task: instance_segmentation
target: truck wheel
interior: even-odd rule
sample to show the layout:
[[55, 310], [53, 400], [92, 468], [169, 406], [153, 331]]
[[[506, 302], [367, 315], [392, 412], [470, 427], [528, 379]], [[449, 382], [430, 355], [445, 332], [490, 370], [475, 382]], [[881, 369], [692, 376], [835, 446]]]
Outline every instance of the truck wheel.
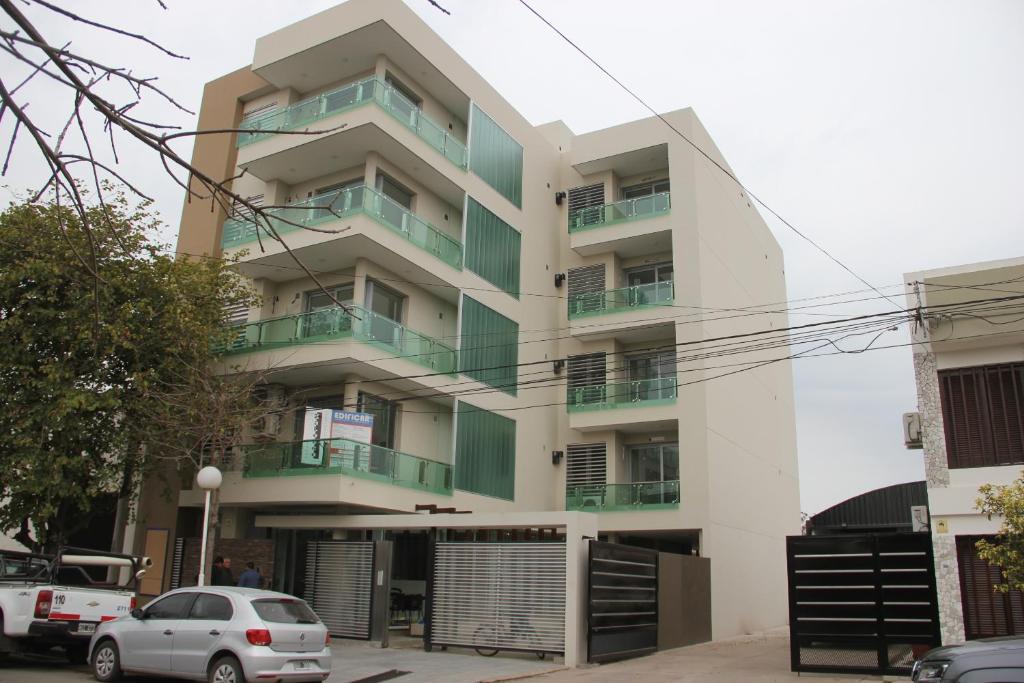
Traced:
[[117, 646], [113, 640], [107, 639], [100, 642], [94, 650], [92, 658], [92, 671], [95, 679], [104, 683], [119, 680], [122, 674], [119, 658], [119, 652]]
[[71, 664], [78, 665], [83, 665], [87, 663], [88, 659], [88, 645], [84, 643], [80, 644], [69, 644], [65, 649], [67, 659]]

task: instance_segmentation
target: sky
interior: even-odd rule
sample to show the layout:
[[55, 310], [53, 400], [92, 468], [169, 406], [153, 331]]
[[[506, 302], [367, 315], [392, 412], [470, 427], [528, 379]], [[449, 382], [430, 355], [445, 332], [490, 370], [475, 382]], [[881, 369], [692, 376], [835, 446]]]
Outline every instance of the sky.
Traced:
[[[948, 1], [692, 0], [530, 0], [530, 4], [659, 112], [692, 106], [743, 184], [784, 218], [885, 294], [899, 294], [904, 272], [1024, 255], [1024, 77], [1024, 2], [980, 0]], [[904, 449], [900, 414], [917, 409], [910, 349], [896, 348], [794, 361], [802, 511], [812, 514], [857, 494], [888, 484], [924, 479], [921, 451]], [[56, 17], [35, 6], [25, 10], [51, 42], [72, 41], [72, 50], [152, 77], [185, 108], [198, 112], [203, 83], [250, 62], [255, 38], [338, 3], [334, 0], [217, 0], [166, 0], [166, 11], [154, 0], [77, 0], [71, 6], [82, 15], [146, 35], [189, 60], [176, 60], [144, 45]], [[534, 125], [561, 119], [577, 134], [648, 116], [647, 111], [514, 0], [439, 0], [449, 17], [422, 0], [405, 2]], [[864, 285], [762, 209], [785, 254], [788, 294], [791, 300], [865, 289]], [[161, 237], [172, 244], [181, 212], [182, 193], [148, 150], [122, 145], [119, 170], [139, 180], [168, 226]], [[39, 183], [44, 172], [26, 138], [18, 140], [0, 195], [0, 203]], [[53, 84], [39, 82], [21, 91], [42, 121], [67, 105]], [[151, 118], [194, 129], [195, 117], [149, 95], [137, 111]], [[892, 303], [879, 299], [820, 310], [851, 315], [892, 309]], [[887, 332], [878, 346], [907, 344], [907, 331]], [[10, 137], [10, 118], [0, 124], [0, 141]], [[8, 57], [0, 57], [0, 69], [12, 68]], [[811, 320], [794, 313], [792, 325]], [[188, 158], [189, 141], [177, 148]]]

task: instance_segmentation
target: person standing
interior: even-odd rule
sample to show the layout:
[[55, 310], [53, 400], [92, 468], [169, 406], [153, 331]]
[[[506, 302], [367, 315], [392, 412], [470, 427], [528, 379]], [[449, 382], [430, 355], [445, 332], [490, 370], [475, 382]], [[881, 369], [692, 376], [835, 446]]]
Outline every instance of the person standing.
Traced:
[[254, 563], [250, 561], [247, 563], [246, 568], [241, 574], [238, 580], [238, 587], [256, 588], [260, 588], [262, 578], [260, 572], [255, 568]]
[[235, 580], [230, 569], [231, 562], [230, 558], [224, 558], [218, 555], [214, 561], [211, 573], [211, 578], [210, 585], [217, 586], [235, 586]]

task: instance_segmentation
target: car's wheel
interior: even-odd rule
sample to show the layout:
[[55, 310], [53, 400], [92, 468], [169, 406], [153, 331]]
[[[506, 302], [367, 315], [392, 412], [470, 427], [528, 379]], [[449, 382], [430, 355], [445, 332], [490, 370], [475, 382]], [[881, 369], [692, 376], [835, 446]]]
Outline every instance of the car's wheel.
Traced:
[[66, 656], [71, 664], [80, 665], [86, 664], [88, 660], [88, 646], [86, 643], [76, 644], [67, 645], [65, 649]]
[[109, 638], [100, 642], [93, 651], [92, 660], [92, 671], [96, 680], [104, 682], [120, 680], [122, 673], [118, 648], [115, 642]]
[[238, 660], [231, 656], [224, 656], [215, 661], [209, 670], [208, 679], [209, 683], [245, 683], [244, 673]]

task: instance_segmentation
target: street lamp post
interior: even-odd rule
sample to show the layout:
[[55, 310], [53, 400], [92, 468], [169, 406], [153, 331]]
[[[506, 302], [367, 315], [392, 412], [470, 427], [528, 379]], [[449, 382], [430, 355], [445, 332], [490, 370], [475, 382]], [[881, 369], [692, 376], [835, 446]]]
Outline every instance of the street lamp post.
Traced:
[[207, 548], [211, 493], [219, 488], [222, 482], [222, 474], [219, 469], [213, 466], [206, 466], [199, 471], [196, 478], [197, 483], [205, 492], [205, 499], [199, 572], [197, 584], [201, 587], [205, 585], [205, 568]]

